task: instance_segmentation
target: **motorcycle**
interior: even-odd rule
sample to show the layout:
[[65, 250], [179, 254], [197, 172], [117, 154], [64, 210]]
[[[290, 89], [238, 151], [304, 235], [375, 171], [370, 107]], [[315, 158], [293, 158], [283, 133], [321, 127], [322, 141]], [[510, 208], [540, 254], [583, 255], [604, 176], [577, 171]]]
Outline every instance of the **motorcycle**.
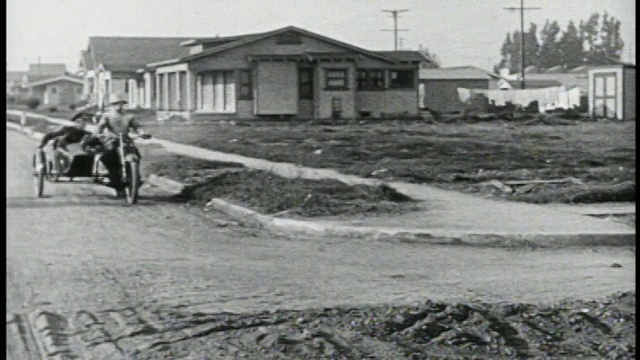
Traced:
[[[64, 180], [74, 183], [89, 181], [95, 183], [104, 183], [105, 179], [109, 177], [108, 173], [100, 172], [98, 165], [102, 156], [106, 153], [103, 147], [89, 144], [83, 147], [83, 153], [71, 156], [71, 160], [67, 164], [59, 153], [60, 149], [54, 149], [52, 160], [48, 161], [43, 149], [37, 149], [33, 157], [33, 174], [35, 182], [35, 196], [41, 199], [44, 195], [44, 183], [48, 180], [52, 182], [57, 182]], [[152, 135], [132, 135], [118, 134], [117, 138], [112, 141], [111, 149], [117, 156], [119, 169], [120, 183], [124, 186], [121, 190], [117, 189], [117, 196], [125, 198], [128, 205], [137, 203], [139, 196], [139, 188], [142, 183], [140, 176], [140, 156], [134, 140], [138, 138], [149, 139]]]

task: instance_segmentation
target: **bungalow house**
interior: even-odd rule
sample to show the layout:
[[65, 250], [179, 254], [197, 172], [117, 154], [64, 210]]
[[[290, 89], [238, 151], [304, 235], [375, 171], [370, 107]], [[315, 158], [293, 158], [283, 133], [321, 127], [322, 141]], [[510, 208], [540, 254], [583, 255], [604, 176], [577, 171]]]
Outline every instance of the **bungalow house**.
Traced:
[[21, 88], [22, 90], [22, 83], [23, 79], [27, 72], [21, 71], [7, 71], [6, 76], [6, 86], [7, 84], [6, 93], [7, 96], [20, 97], [22, 93]]
[[127, 37], [90, 37], [87, 49], [81, 52], [80, 69], [84, 75], [84, 87], [83, 94], [90, 102], [101, 106], [108, 103], [109, 94], [116, 93], [126, 94], [129, 98], [129, 106], [136, 107], [151, 108], [155, 100], [153, 77], [152, 73], [144, 70], [146, 64], [157, 61], [188, 55], [188, 50], [179, 44], [192, 38]]
[[467, 104], [461, 101], [458, 92], [458, 88], [477, 89], [489, 89], [494, 90], [502, 88], [509, 85], [501, 76], [479, 68], [474, 66], [462, 66], [458, 67], [420, 69], [420, 95], [423, 101], [423, 107], [434, 111], [445, 113], [467, 110]]
[[28, 91], [27, 96], [38, 98], [43, 105], [68, 105], [75, 104], [80, 101], [82, 95], [83, 83], [82, 78], [70, 75], [62, 75], [60, 76], [48, 76], [44, 78], [34, 78], [23, 86]]
[[148, 63], [137, 70], [139, 74], [155, 74], [157, 116], [162, 119], [176, 113], [187, 118], [202, 115], [249, 119], [266, 116], [290, 116], [300, 118], [329, 118], [333, 116], [353, 117], [362, 116], [381, 116], [385, 114], [418, 114], [418, 71], [420, 64], [430, 61], [416, 52], [377, 52], [364, 49], [299, 28], [291, 26], [268, 32], [227, 37], [192, 39], [182, 42], [185, 53], [177, 50], [175, 56]]

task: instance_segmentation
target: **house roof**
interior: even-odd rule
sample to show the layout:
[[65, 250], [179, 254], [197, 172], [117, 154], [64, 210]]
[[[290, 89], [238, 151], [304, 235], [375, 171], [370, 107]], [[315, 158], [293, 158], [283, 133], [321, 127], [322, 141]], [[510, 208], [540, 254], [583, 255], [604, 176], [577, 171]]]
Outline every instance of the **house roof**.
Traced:
[[192, 38], [176, 37], [90, 37], [88, 53], [90, 52], [92, 65], [96, 67], [102, 63], [106, 70], [117, 72], [134, 72], [149, 63], [175, 58], [187, 55], [189, 52], [188, 48], [180, 46], [181, 43]]
[[[540, 80], [526, 79], [525, 77], [525, 87], [529, 89], [544, 88], [550, 87], [554, 87], [566, 85], [556, 80]], [[513, 80], [508, 82], [510, 83], [514, 89], [519, 89], [521, 86], [521, 80]]]
[[55, 77], [55, 74], [54, 76], [50, 75], [33, 75], [25, 74], [24, 78], [23, 76], [23, 81], [26, 81], [26, 83], [29, 83], [41, 81], [50, 78]]
[[363, 54], [380, 59], [394, 64], [395, 61], [385, 56], [380, 55], [372, 51], [367, 50], [333, 39], [321, 35], [293, 26], [288, 26], [280, 29], [267, 32], [242, 36], [232, 37], [237, 39], [203, 51], [196, 54], [187, 55], [180, 57], [167, 57], [164, 59], [174, 59], [170, 61], [164, 61], [148, 62], [148, 66], [168, 65], [174, 63], [185, 62], [216, 54], [276, 35], [290, 31], [294, 31], [303, 35], [319, 39], [332, 44], [346, 48], [355, 52]]
[[26, 76], [26, 72], [16, 71], [7, 71], [7, 76], [6, 80], [9, 81], [22, 81], [24, 76], [25, 74]]
[[68, 75], [64, 75], [60, 76], [56, 76], [52, 77], [50, 76], [45, 78], [39, 79], [36, 81], [28, 81], [30, 82], [23, 87], [27, 88], [40, 86], [60, 81], [66, 81], [75, 83], [79, 84], [83, 84], [82, 78], [76, 76]]
[[564, 72], [564, 67], [561, 65], [558, 65], [551, 67], [543, 71], [546, 73], [560, 73]]
[[265, 33], [255, 33], [251, 34], [247, 34], [230, 36], [219, 37], [221, 36], [211, 37], [196, 38], [185, 41], [180, 44], [183, 46], [190, 46], [202, 44], [213, 45], [218, 44], [222, 45], [222, 44], [240, 40], [246, 39], [250, 37], [255, 37], [263, 35]]
[[494, 80], [501, 79], [500, 76], [474, 66], [461, 66], [459, 67], [433, 68], [426, 68], [420, 69], [420, 73], [419, 78], [422, 80]]
[[396, 51], [375, 51], [375, 53], [385, 57], [387, 57], [393, 60], [403, 62], [420, 62], [425, 61], [431, 63], [433, 61], [425, 56], [425, 55], [418, 51], [400, 50]]
[[85, 70], [90, 70], [95, 68], [95, 63], [94, 65], [93, 57], [91, 52], [87, 50], [83, 50], [82, 52], [81, 50], [81, 61], [83, 66]]

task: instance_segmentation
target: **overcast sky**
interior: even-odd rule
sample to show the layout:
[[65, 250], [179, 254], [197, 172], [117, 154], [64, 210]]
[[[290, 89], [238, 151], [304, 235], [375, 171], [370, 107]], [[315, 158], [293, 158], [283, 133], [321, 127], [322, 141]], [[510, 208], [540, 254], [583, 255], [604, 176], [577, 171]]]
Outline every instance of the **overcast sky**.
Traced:
[[[64, 62], [72, 72], [78, 68], [80, 50], [87, 48], [89, 36], [221, 36], [272, 30], [291, 24], [339, 40], [373, 50], [393, 50], [393, 33], [379, 30], [393, 27], [392, 17], [382, 9], [410, 9], [399, 18], [399, 27], [410, 31], [400, 33], [404, 49], [416, 49], [422, 43], [439, 57], [445, 66], [474, 65], [489, 69], [499, 60], [499, 50], [507, 32], [520, 27], [519, 13], [509, 12], [502, 8], [520, 6], [520, 0], [218, 0], [7, 0], [7, 70], [26, 70], [29, 63], [37, 63], [39, 56], [42, 62]], [[544, 9], [524, 12], [526, 28], [531, 21], [542, 26], [546, 19], [557, 20], [564, 31], [568, 21], [586, 19], [591, 13], [607, 11], [622, 22], [622, 37], [625, 44], [624, 60], [628, 60], [630, 52], [635, 58], [635, 0], [525, 0], [525, 6], [540, 7]]]

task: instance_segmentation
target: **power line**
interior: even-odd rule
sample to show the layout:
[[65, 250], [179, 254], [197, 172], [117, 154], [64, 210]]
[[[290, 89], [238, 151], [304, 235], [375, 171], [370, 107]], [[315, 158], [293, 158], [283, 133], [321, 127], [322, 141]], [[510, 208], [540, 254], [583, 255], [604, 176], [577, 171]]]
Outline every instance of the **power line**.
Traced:
[[401, 13], [410, 11], [407, 9], [396, 9], [394, 10], [383, 10], [381, 11], [391, 13], [394, 21], [394, 28], [392, 29], [383, 29], [380, 31], [393, 31], [394, 33], [394, 50], [398, 50], [398, 32], [403, 31], [410, 31], [406, 29], [398, 29], [397, 21], [398, 19], [398, 14]]
[[524, 8], [524, 0], [520, 0], [520, 7], [508, 7], [503, 9], [510, 11], [520, 10], [521, 24], [521, 78], [522, 76], [521, 83], [521, 88], [525, 90], [525, 47], [524, 24], [524, 10], [538, 10], [543, 8], [537, 7], [532, 7]]

